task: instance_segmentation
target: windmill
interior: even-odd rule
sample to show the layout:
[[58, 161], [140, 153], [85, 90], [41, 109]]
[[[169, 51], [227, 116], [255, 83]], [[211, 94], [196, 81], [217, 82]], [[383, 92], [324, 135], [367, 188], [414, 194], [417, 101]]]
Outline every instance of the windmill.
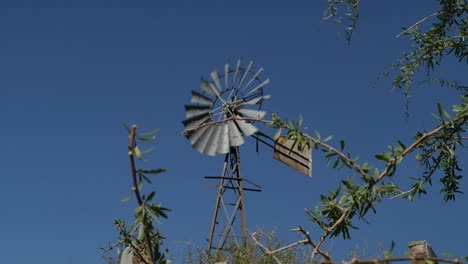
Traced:
[[261, 75], [263, 68], [253, 71], [253, 61], [249, 62], [247, 66], [242, 66], [242, 61], [238, 60], [236, 65], [232, 68], [229, 64], [225, 65], [223, 71], [219, 72], [215, 70], [210, 73], [210, 80], [201, 79], [200, 84], [201, 91], [192, 90], [190, 104], [185, 105], [186, 119], [182, 122], [185, 129], [184, 133], [194, 149], [207, 156], [225, 155], [221, 176], [208, 176], [204, 178], [219, 180], [218, 188], [208, 242], [208, 251], [213, 249], [220, 250], [229, 245], [239, 245], [239, 238], [243, 247], [246, 245], [248, 237], [245, 209], [245, 191], [261, 191], [259, 186], [241, 176], [240, 147], [245, 143], [244, 137], [251, 136], [260, 142], [274, 149], [274, 157], [283, 162], [310, 176], [311, 172], [311, 165], [310, 150], [299, 150], [293, 147], [292, 142], [282, 138], [276, 140], [261, 132], [253, 123], [262, 122], [262, 118], [266, 115], [266, 111], [261, 110], [263, 102], [271, 97], [264, 93], [264, 87], [269, 84], [269, 79], [262, 80]]

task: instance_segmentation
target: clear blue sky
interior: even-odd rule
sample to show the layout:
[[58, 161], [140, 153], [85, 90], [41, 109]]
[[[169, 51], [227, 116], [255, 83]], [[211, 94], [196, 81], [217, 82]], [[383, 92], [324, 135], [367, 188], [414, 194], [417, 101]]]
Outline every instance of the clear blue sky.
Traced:
[[[402, 28], [433, 12], [437, 1], [363, 1], [361, 20], [350, 47], [346, 47], [343, 25], [320, 22], [326, 1], [215, 1], [148, 1], [37, 1], [1, 0], [0, 5], [0, 110], [2, 149], [0, 156], [1, 171], [0, 200], [1, 216], [0, 263], [104, 263], [98, 250], [118, 235], [113, 225], [114, 218], [132, 216], [135, 200], [124, 204], [119, 201], [130, 193], [130, 174], [127, 152], [127, 136], [121, 123], [136, 124], [143, 130], [160, 129], [153, 154], [147, 157], [146, 168], [165, 167], [168, 171], [153, 180], [159, 202], [173, 210], [159, 228], [167, 238], [166, 245], [174, 255], [183, 255], [187, 240], [205, 249], [216, 191], [208, 188], [203, 176], [220, 174], [223, 157], [207, 157], [195, 151], [180, 133], [183, 129], [184, 105], [189, 102], [191, 89], [198, 90], [200, 77], [207, 77], [214, 68], [221, 69], [226, 62], [233, 63], [239, 58], [255, 61], [256, 68], [262, 66], [271, 83], [267, 88], [272, 97], [264, 105], [263, 110], [273, 111], [288, 119], [295, 119], [301, 113], [310, 133], [317, 129], [322, 135], [333, 134], [335, 145], [342, 137], [354, 154], [378, 166], [372, 156], [399, 139], [408, 144], [417, 129], [431, 128], [436, 125], [431, 116], [438, 100], [449, 107], [459, 99], [456, 91], [437, 87], [421, 87], [415, 90], [411, 99], [409, 120], [405, 120], [404, 96], [391, 89], [391, 80], [381, 81], [377, 88], [370, 88], [373, 82], [408, 47], [406, 38], [395, 38]], [[369, 217], [370, 224], [357, 223], [361, 230], [352, 233], [353, 241], [334, 240], [325, 245], [339, 260], [351, 250], [367, 248], [370, 255], [389, 247], [391, 239], [397, 242], [396, 253], [402, 255], [409, 241], [426, 239], [438, 253], [467, 254], [466, 242], [468, 214], [468, 197], [460, 194], [455, 202], [443, 203], [436, 180], [435, 187], [429, 189], [430, 195], [415, 203], [401, 200], [385, 201], [377, 207], [378, 214]], [[313, 176], [308, 178], [274, 160], [268, 147], [255, 154], [254, 142], [251, 138], [241, 149], [243, 176], [262, 186], [263, 193], [247, 193], [246, 204], [249, 229], [276, 229], [282, 239], [291, 242], [301, 237], [287, 231], [301, 224], [317, 239], [320, 231], [308, 220], [302, 209], [316, 207], [320, 194], [330, 189], [350, 172], [336, 172], [327, 167], [320, 152], [313, 152]], [[407, 176], [419, 176], [422, 170], [410, 156], [393, 179], [408, 188]], [[448, 63], [438, 72], [444, 78], [455, 77], [467, 83], [467, 66]], [[462, 168], [467, 168], [466, 148], [460, 157]], [[275, 133], [265, 128], [262, 132]]]

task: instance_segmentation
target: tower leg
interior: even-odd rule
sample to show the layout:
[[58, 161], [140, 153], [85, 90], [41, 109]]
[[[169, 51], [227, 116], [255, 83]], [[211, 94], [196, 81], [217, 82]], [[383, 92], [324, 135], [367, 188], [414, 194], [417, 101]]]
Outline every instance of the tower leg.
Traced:
[[[242, 248], [247, 245], [248, 233], [245, 211], [245, 205], [244, 192], [240, 170], [239, 147], [231, 147], [230, 153], [226, 154], [222, 174], [219, 183], [212, 221], [208, 243], [208, 253], [213, 249], [217, 251], [223, 249], [226, 243], [233, 244], [239, 246], [238, 239], [240, 236]], [[235, 222], [238, 217], [240, 218], [240, 234], [236, 234]], [[222, 217], [223, 212], [225, 217]]]

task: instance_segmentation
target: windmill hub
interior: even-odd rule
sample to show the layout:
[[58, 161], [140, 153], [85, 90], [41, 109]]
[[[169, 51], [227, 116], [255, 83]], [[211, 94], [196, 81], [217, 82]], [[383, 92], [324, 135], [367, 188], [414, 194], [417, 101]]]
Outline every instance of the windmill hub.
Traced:
[[226, 117], [227, 118], [233, 117], [234, 116], [239, 115], [239, 110], [242, 109], [242, 100], [238, 100], [240, 99], [236, 97], [232, 97], [230, 101], [227, 101], [222, 104], [222, 110]]

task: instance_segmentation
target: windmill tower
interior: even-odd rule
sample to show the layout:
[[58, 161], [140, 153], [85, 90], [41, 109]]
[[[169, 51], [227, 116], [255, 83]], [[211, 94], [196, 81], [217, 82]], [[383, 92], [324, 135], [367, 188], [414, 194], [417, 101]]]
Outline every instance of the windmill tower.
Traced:
[[[210, 74], [211, 80], [200, 80], [200, 92], [192, 90], [191, 104], [185, 105], [186, 118], [183, 122], [185, 129], [184, 133], [189, 140], [193, 148], [203, 154], [214, 156], [219, 154], [224, 156], [223, 168], [220, 176], [208, 176], [204, 178], [219, 180], [218, 187], [208, 242], [208, 251], [214, 250], [220, 250], [229, 245], [245, 246], [248, 239], [248, 233], [245, 209], [245, 191], [260, 191], [260, 187], [242, 177], [241, 171], [240, 146], [245, 143], [244, 137], [251, 136], [263, 143], [275, 149], [275, 158], [310, 175], [311, 166], [310, 157], [310, 152], [300, 152], [296, 149], [291, 150], [291, 143], [283, 139], [275, 141], [267, 135], [261, 132], [252, 124], [262, 120], [267, 111], [260, 110], [264, 101], [270, 98], [270, 95], [264, 94], [264, 87], [269, 84], [269, 79], [262, 80], [260, 76], [263, 71], [263, 67], [254, 72], [252, 60], [244, 68], [240, 59], [233, 68], [227, 63], [222, 72], [215, 70]], [[247, 184], [252, 184], [253, 188], [246, 187]]]

